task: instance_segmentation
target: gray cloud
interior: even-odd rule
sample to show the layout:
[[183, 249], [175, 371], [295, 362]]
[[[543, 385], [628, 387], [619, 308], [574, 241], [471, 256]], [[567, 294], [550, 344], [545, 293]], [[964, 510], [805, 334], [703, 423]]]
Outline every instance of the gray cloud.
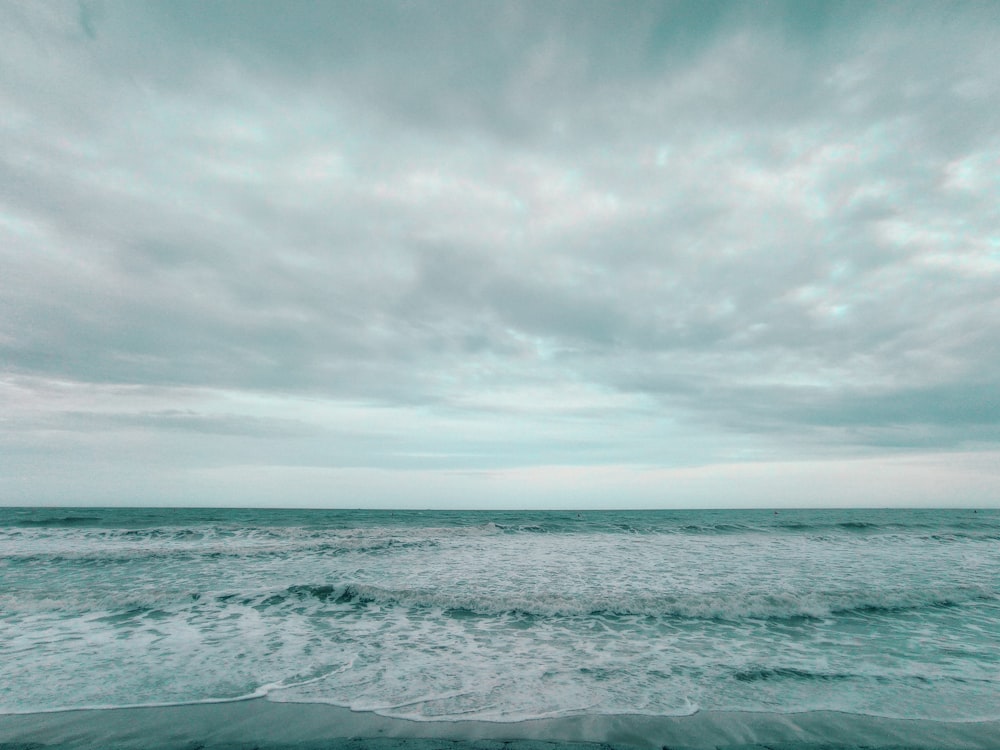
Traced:
[[317, 434], [317, 430], [299, 421], [257, 417], [235, 414], [211, 415], [188, 410], [169, 409], [155, 412], [123, 413], [67, 412], [62, 416], [73, 429], [99, 430], [106, 429], [146, 429], [191, 432], [209, 435], [228, 435], [275, 438], [311, 436]]
[[[329, 464], [322, 440], [341, 434], [352, 465], [474, 467], [604, 463], [699, 464], [758, 455], [781, 458], [906, 449], [996, 449], [1000, 294], [999, 132], [1000, 11], [988, 4], [666, 3], [363, 3], [188, 3], [187, 2], [0, 5], [0, 138], [0, 357], [7, 382], [17, 382], [22, 429], [40, 430], [42, 412], [83, 434], [104, 427], [210, 434], [226, 439], [261, 433], [292, 439], [304, 463]], [[98, 419], [86, 401], [57, 399], [38, 383], [55, 381], [110, 388], [160, 387], [162, 398], [128, 396]], [[337, 404], [362, 404], [381, 425], [376, 434], [322, 411]], [[321, 414], [284, 418], [278, 405], [312, 398]], [[234, 443], [225, 461], [262, 462], [258, 449]], [[4, 444], [17, 446], [25, 433], [10, 430]], [[441, 429], [428, 449], [421, 429]]]

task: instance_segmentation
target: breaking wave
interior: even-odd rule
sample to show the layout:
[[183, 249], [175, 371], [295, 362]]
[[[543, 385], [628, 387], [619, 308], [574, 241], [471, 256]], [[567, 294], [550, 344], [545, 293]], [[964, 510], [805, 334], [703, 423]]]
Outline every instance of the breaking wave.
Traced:
[[639, 596], [624, 594], [533, 595], [521, 593], [471, 594], [416, 588], [394, 588], [362, 583], [298, 584], [266, 592], [217, 592], [169, 590], [111, 593], [94, 596], [84, 592], [60, 598], [41, 597], [31, 600], [0, 594], [0, 607], [13, 610], [97, 612], [105, 611], [135, 615], [158, 611], [174, 611], [203, 606], [240, 606], [281, 615], [286, 608], [377, 605], [441, 610], [452, 616], [495, 616], [512, 615], [538, 618], [610, 616], [636, 616], [654, 618], [727, 621], [817, 619], [846, 616], [878, 617], [906, 611], [957, 607], [977, 602], [997, 602], [1000, 597], [996, 591], [974, 585], [950, 590], [893, 590], [860, 592], [796, 593], [779, 594], [756, 591], [676, 595]]
[[847, 592], [784, 594], [752, 592], [675, 596], [668, 595], [650, 596], [607, 595], [598, 597], [561, 596], [557, 595], [533, 596], [510, 594], [493, 597], [465, 595], [415, 589], [392, 589], [360, 584], [294, 586], [267, 599], [267, 604], [281, 604], [290, 599], [300, 600], [310, 597], [322, 602], [430, 607], [481, 615], [517, 614], [540, 617], [564, 617], [606, 615], [741, 621], [746, 620], [782, 620], [800, 618], [814, 619], [855, 614], [870, 616], [930, 608], [956, 607], [971, 602], [997, 600], [997, 592], [980, 587], [962, 587], [951, 590]]

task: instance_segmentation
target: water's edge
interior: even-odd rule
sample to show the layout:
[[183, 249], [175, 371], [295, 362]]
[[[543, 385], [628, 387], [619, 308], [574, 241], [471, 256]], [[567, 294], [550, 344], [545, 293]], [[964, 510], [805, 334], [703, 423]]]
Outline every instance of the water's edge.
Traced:
[[825, 711], [790, 714], [746, 712], [703, 712], [683, 717], [585, 715], [511, 723], [407, 721], [323, 704], [277, 703], [262, 698], [235, 702], [121, 709], [113, 708], [44, 713], [0, 715], [0, 749], [93, 750], [100, 748], [139, 750], [251, 748], [268, 749], [370, 748], [380, 750], [462, 750], [533, 750], [557, 743], [561, 746], [585, 743], [673, 750], [719, 748], [790, 750], [797, 748], [889, 748], [986, 750], [1000, 747], [1000, 721], [974, 722], [946, 722], [912, 719], [890, 719]]

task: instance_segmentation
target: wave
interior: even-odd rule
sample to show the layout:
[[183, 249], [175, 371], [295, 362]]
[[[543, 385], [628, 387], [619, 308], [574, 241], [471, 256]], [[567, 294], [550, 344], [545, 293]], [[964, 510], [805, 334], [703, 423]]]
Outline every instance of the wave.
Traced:
[[792, 667], [768, 667], [758, 666], [733, 671], [732, 678], [741, 682], [761, 682], [785, 680], [797, 681], [830, 682], [834, 683], [852, 681], [863, 681], [898, 684], [902, 682], [914, 682], [927, 684], [944, 682], [990, 684], [995, 684], [997, 680], [963, 677], [941, 674], [935, 674], [931, 677], [918, 674], [867, 674], [843, 672], [825, 672]]
[[321, 609], [330, 606], [362, 607], [373, 605], [442, 610], [446, 617], [515, 616], [543, 618], [632, 616], [684, 620], [749, 621], [824, 619], [834, 617], [884, 617], [903, 612], [954, 608], [977, 603], [1000, 601], [1000, 592], [987, 587], [968, 585], [917, 590], [903, 589], [815, 592], [722, 591], [701, 593], [642, 595], [626, 592], [560, 594], [528, 592], [465, 592], [416, 587], [392, 587], [360, 582], [295, 584], [277, 589], [252, 592], [201, 591], [166, 589], [148, 591], [95, 593], [83, 590], [56, 597], [27, 598], [0, 593], [0, 610], [19, 611], [109, 612], [113, 616], [135, 617], [154, 612], [170, 613], [203, 606], [217, 607], [240, 606], [281, 615], [289, 606]]
[[889, 523], [882, 524], [864, 521], [816, 522], [788, 521], [776, 522], [770, 527], [781, 531], [804, 532], [823, 532], [830, 531], [853, 532], [897, 532], [912, 528], [912, 526]]
[[957, 531], [953, 532], [945, 532], [923, 535], [918, 539], [953, 543], [957, 542], [972, 541], [1000, 541], [1000, 532], [990, 532], [986, 531], [978, 532], [968, 532]]
[[803, 680], [829, 682], [841, 682], [861, 678], [865, 676], [848, 673], [839, 673], [817, 672], [798, 668], [784, 667], [757, 667], [735, 671], [732, 676], [735, 680], [743, 682], [754, 682], [780, 680]]
[[524, 594], [473, 595], [416, 588], [390, 588], [372, 584], [346, 583], [336, 584], [293, 585], [280, 590], [252, 596], [230, 594], [217, 597], [219, 601], [235, 601], [264, 610], [312, 600], [321, 605], [399, 605], [408, 607], [440, 609], [453, 616], [483, 616], [516, 615], [534, 617], [629, 616], [729, 621], [811, 619], [853, 615], [878, 616], [914, 610], [952, 608], [975, 602], [997, 601], [997, 592], [982, 587], [966, 586], [951, 590], [813, 593], [799, 595], [755, 592], [721, 593], [698, 596], [647, 596], [611, 595], [592, 597], [533, 596]]
[[1000, 538], [1000, 516], [986, 512], [974, 514], [957, 511], [936, 513], [847, 513], [791, 511], [772, 514], [758, 511], [709, 513], [705, 514], [641, 512], [569, 514], [565, 513], [500, 513], [492, 517], [483, 513], [423, 514], [402, 512], [396, 513], [323, 515], [235, 512], [211, 515], [186, 511], [136, 513], [90, 511], [80, 512], [64, 509], [44, 515], [30, 509], [17, 509], [9, 515], [0, 515], [0, 539], [19, 529], [27, 534], [80, 535], [86, 540], [147, 539], [158, 540], [212, 538], [293, 540], [303, 538], [344, 538], [353, 536], [444, 539], [498, 535], [540, 534], [577, 535], [656, 535], [827, 534], [849, 538], [892, 533], [920, 537], [951, 534], [959, 538]]
[[736, 534], [762, 530], [747, 525], [726, 523], [706, 523], [702, 524], [686, 524], [678, 528], [678, 531], [682, 533], [699, 534]]
[[209, 530], [185, 529], [145, 529], [90, 533], [85, 546], [76, 539], [48, 539], [24, 541], [17, 533], [0, 535], [0, 538], [17, 539], [18, 547], [5, 554], [4, 558], [11, 562], [25, 564], [46, 563], [50, 564], [69, 563], [97, 564], [122, 563], [153, 559], [213, 560], [225, 558], [253, 558], [284, 557], [301, 553], [331, 556], [378, 553], [389, 550], [400, 550], [439, 546], [440, 540], [430, 537], [375, 536], [354, 534], [333, 535], [312, 533], [279, 535], [262, 533], [221, 533]]
[[82, 517], [70, 523], [65, 519], [47, 519], [21, 522], [5, 528], [0, 524], [0, 538], [11, 534], [28, 535], [41, 539], [63, 539], [79, 542], [110, 542], [134, 540], [223, 539], [231, 542], [270, 540], [277, 541], [375, 539], [391, 538], [438, 539], [491, 536], [499, 534], [533, 533], [548, 532], [547, 528], [537, 525], [506, 526], [491, 522], [450, 527], [391, 525], [370, 527], [332, 528], [301, 526], [256, 526], [230, 525], [148, 526], [132, 528], [119, 528], [98, 526], [82, 529], [60, 529], [61, 526], [86, 526], [92, 522], [89, 518]]
[[948, 591], [898, 591], [855, 593], [804, 594], [751, 592], [682, 596], [607, 596], [592, 598], [510, 595], [486, 598], [416, 590], [392, 590], [370, 585], [348, 584], [342, 587], [296, 587], [295, 596], [315, 590], [326, 599], [334, 599], [338, 602], [393, 604], [439, 608], [480, 615], [518, 614], [532, 616], [636, 616], [733, 621], [756, 620], [817, 619], [833, 616], [894, 614], [903, 611], [955, 607], [972, 602], [997, 600], [997, 592], [979, 587], [961, 587]]
[[62, 516], [60, 517], [37, 519], [23, 519], [16, 522], [14, 526], [29, 527], [71, 527], [92, 525], [98, 523], [101, 519], [96, 516]]

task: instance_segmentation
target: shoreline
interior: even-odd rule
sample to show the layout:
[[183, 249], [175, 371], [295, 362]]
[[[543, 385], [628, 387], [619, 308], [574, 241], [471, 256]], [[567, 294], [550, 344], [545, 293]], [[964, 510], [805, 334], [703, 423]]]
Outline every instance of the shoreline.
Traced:
[[543, 748], [596, 745], [657, 750], [708, 750], [713, 748], [791, 750], [851, 748], [987, 750], [1000, 747], [1000, 720], [973, 722], [947, 722], [919, 719], [891, 719], [829, 711], [785, 713], [702, 711], [688, 716], [608, 715], [580, 715], [506, 723], [481, 721], [416, 721], [382, 716], [326, 704], [273, 702], [261, 697], [235, 701], [148, 707], [87, 709], [0, 715], [0, 749], [95, 750], [100, 747], [127, 750], [166, 750], [170, 749], [241, 750], [347, 748], [381, 750], [539, 750]]

